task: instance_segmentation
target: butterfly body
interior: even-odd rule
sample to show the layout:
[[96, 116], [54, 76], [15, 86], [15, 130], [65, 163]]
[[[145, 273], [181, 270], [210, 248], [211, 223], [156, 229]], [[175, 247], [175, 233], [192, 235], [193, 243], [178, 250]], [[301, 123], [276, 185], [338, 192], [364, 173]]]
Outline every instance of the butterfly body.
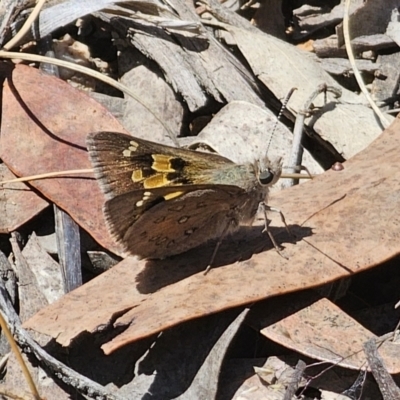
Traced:
[[106, 197], [104, 212], [108, 228], [117, 241], [123, 244], [127, 252], [146, 258], [162, 258], [181, 253], [208, 241], [236, 231], [240, 225], [247, 225], [252, 223], [258, 209], [259, 203], [265, 200], [270, 186], [279, 178], [281, 169], [280, 160], [271, 166], [267, 158], [253, 163], [239, 165], [219, 155], [194, 151], [162, 145], [123, 134], [111, 132], [101, 132], [88, 135], [87, 142], [90, 156], [96, 176]]

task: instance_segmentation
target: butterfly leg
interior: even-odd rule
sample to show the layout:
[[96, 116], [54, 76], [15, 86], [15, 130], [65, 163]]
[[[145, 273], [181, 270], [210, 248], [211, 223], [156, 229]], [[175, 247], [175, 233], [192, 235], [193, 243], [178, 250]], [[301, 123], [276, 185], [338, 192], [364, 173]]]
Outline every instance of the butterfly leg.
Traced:
[[277, 251], [282, 257], [286, 258], [281, 253], [282, 247], [278, 245], [275, 239], [269, 229], [269, 224], [267, 216], [267, 211], [270, 211], [279, 213], [281, 220], [290, 236], [293, 236], [289, 229], [284, 216], [282, 212], [280, 210], [273, 207], [269, 206], [264, 202], [261, 202], [260, 205], [262, 207], [264, 215], [265, 226], [262, 232], [267, 232], [268, 235], [272, 243]]
[[225, 236], [228, 231], [230, 224], [229, 222], [224, 229], [221, 235], [216, 244], [210, 260], [209, 264], [204, 272], [204, 276], [205, 275], [209, 272], [212, 267], [212, 263], [213, 263], [219, 248]]

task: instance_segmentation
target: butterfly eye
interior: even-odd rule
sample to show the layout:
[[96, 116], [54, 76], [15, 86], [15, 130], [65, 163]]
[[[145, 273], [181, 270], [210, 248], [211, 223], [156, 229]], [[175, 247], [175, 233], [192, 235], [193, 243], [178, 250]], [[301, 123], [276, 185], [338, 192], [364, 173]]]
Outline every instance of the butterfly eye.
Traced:
[[274, 174], [270, 169], [266, 169], [268, 170], [261, 171], [258, 178], [259, 181], [262, 185], [266, 185], [270, 183], [274, 180]]

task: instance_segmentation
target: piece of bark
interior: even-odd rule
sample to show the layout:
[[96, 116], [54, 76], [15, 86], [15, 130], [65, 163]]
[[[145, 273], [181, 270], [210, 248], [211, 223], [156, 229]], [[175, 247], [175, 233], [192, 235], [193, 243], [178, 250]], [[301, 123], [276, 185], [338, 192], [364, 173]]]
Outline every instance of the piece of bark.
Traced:
[[[342, 2], [330, 10], [325, 4], [321, 3], [321, 6], [313, 6], [306, 4], [302, 5], [300, 8], [293, 10], [293, 15], [296, 19], [297, 25], [294, 30], [293, 39], [298, 40], [307, 36], [316, 31], [333, 26], [342, 21], [344, 12], [344, 3]], [[363, 0], [355, 0], [351, 2], [350, 9], [350, 14], [362, 4]]]
[[366, 342], [364, 346], [364, 350], [367, 357], [368, 363], [372, 373], [379, 386], [384, 400], [398, 400], [400, 397], [400, 390], [387, 370], [382, 359], [379, 355], [375, 339], [372, 338]]
[[54, 205], [55, 226], [58, 254], [64, 283], [64, 287], [67, 293], [82, 285], [81, 256], [79, 225], [64, 211]]
[[[329, 73], [333, 75], [348, 75], [353, 74], [352, 70], [353, 68], [348, 60], [344, 58], [322, 58], [321, 61], [321, 65], [324, 70]], [[379, 69], [381, 66], [379, 62], [374, 62], [370, 60], [356, 60], [356, 65], [357, 69], [361, 72], [367, 72], [372, 74]]]
[[[373, 51], [377, 52], [383, 50], [395, 49], [397, 46], [395, 42], [388, 36], [384, 34], [373, 35], [360, 37], [351, 40], [352, 47], [355, 54], [361, 53], [365, 51]], [[338, 46], [338, 40], [336, 34], [327, 38], [315, 40], [313, 46], [314, 51], [319, 58], [338, 57], [345, 58], [348, 56], [344, 46]]]
[[16, 236], [14, 233], [10, 240], [15, 258], [15, 264], [18, 281], [18, 292], [20, 311], [19, 316], [20, 314], [21, 321], [25, 321], [34, 315], [48, 304], [47, 300], [40, 290], [34, 275], [30, 269], [27, 261], [21, 251], [17, 242]]
[[[378, 34], [384, 34], [391, 19], [392, 10], [399, 6], [399, 0], [375, 0], [365, 2], [356, 10], [350, 15], [349, 23], [350, 25], [350, 37], [352, 41], [356, 38], [364, 36], [370, 36]], [[336, 28], [336, 32], [338, 36], [338, 43], [340, 47], [344, 44], [343, 23]]]
[[35, 276], [38, 287], [48, 302], [50, 304], [60, 299], [66, 292], [64, 288], [61, 269], [60, 265], [49, 255], [42, 248], [35, 233], [33, 232], [22, 252], [23, 255], [26, 260], [30, 270], [33, 274]]
[[[298, 88], [287, 104], [287, 108], [291, 110], [296, 114], [303, 112], [310, 97], [321, 84], [338, 89], [338, 83], [321, 68], [315, 55], [300, 50], [284, 42], [263, 33], [258, 34], [224, 24], [225, 29], [233, 35], [239, 49], [247, 61], [254, 74], [278, 98], [283, 99], [292, 88]], [[318, 144], [324, 147], [324, 141], [328, 142], [347, 159], [368, 146], [382, 131], [382, 122], [378, 121], [375, 114], [365, 102], [364, 97], [359, 96], [347, 89], [341, 87], [341, 97], [337, 98], [336, 94], [328, 92], [325, 97], [321, 95], [313, 101], [314, 111], [306, 120], [306, 125], [313, 129], [319, 136]], [[358, 132], [349, 142], [348, 132]], [[385, 116], [388, 121], [392, 121], [393, 117]]]
[[[259, 96], [256, 82], [254, 78], [235, 57], [230, 54], [211, 34], [203, 28], [200, 35], [192, 38], [177, 34], [173, 34], [153, 25], [134, 21], [119, 21], [123, 36], [129, 31], [135, 34], [130, 35], [130, 43], [145, 55], [157, 63], [176, 92], [182, 95], [190, 111], [195, 111], [208, 104], [208, 95], [221, 103], [226, 101], [243, 100], [259, 105], [263, 104]], [[187, 21], [199, 22], [200, 21], [194, 10], [181, 0], [175, 0], [171, 3], [181, 19]], [[171, 35], [175, 39], [171, 41]]]
[[[170, 86], [161, 75], [144, 56], [138, 58], [138, 51], [133, 49], [123, 49], [119, 57], [120, 70], [123, 74], [120, 79], [122, 83], [133, 91], [146, 104], [151, 104], [152, 110], [156, 113], [157, 117], [167, 122], [170, 129], [175, 136], [171, 138], [166, 133], [164, 128], [156, 118], [136, 100], [128, 96], [126, 97], [123, 115], [121, 122], [125, 129], [130, 132], [135, 136], [156, 142], [174, 146], [176, 143], [175, 137], [181, 132], [184, 118], [184, 107]], [[143, 65], [136, 65], [142, 61]]]
[[380, 72], [386, 79], [380, 79], [376, 78], [372, 84], [371, 93], [375, 101], [380, 102], [384, 101], [388, 104], [380, 109], [387, 110], [395, 100], [399, 90], [400, 72], [400, 53], [396, 51], [396, 53], [379, 55], [376, 62], [380, 64]]
[[[15, 307], [16, 299], [17, 286], [16, 279], [16, 274], [12, 268], [11, 264], [5, 255], [1, 250], [0, 253], [0, 279], [2, 280], [3, 284], [6, 289], [12, 303]], [[0, 357], [4, 356], [10, 352], [10, 345], [7, 339], [1, 331], [0, 340]]]

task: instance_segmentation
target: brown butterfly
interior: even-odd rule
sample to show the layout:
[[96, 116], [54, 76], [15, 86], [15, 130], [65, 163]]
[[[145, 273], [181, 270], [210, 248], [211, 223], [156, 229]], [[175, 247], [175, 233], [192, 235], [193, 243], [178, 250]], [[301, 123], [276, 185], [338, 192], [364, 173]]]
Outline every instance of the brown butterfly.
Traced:
[[252, 163], [239, 165], [222, 156], [163, 145], [115, 132], [91, 133], [86, 140], [95, 175], [106, 197], [104, 208], [105, 219], [112, 235], [130, 253], [145, 258], [162, 258], [181, 253], [213, 239], [222, 237], [238, 230], [240, 225], [250, 225], [253, 221], [260, 203], [266, 201], [269, 187], [279, 179], [282, 167], [280, 159], [272, 163], [265, 157]]

